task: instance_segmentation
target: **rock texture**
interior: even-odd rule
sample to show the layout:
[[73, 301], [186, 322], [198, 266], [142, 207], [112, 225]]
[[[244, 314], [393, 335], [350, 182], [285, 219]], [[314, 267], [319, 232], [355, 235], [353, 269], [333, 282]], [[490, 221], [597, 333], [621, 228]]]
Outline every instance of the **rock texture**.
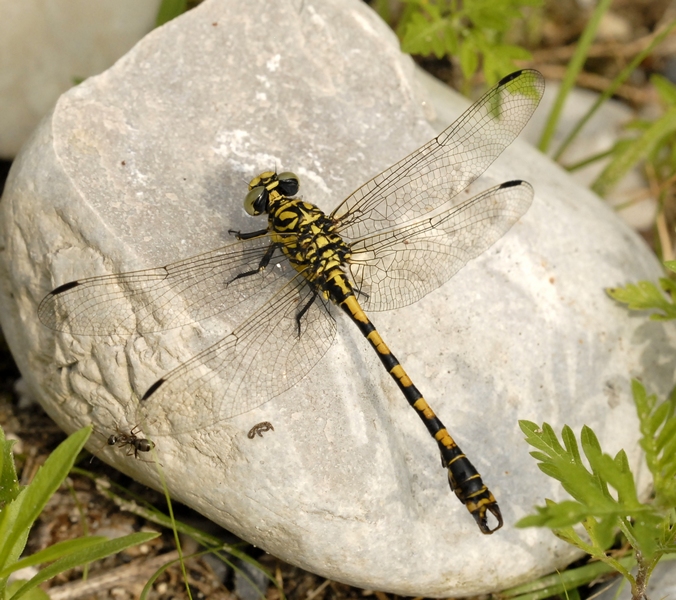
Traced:
[[21, 0], [0, 0], [0, 107], [0, 158], [13, 158], [42, 117], [49, 112], [60, 95], [81, 80], [107, 69], [154, 26], [161, 0], [100, 0], [93, 2], [86, 0]]
[[[631, 315], [608, 299], [603, 288], [659, 275], [659, 266], [645, 245], [601, 202], [536, 151], [517, 141], [471, 191], [518, 177], [532, 182], [537, 194], [531, 210], [499, 243], [422, 301], [395, 312], [371, 315], [383, 336], [499, 498], [507, 526], [493, 536], [481, 536], [467, 511], [451, 494], [433, 442], [360, 334], [339, 314], [337, 339], [322, 361], [301, 383], [259, 408], [206, 429], [165, 436], [163, 424], [144, 423], [140, 431], [152, 437], [172, 495], [251, 542], [288, 561], [342, 582], [413, 596], [464, 596], [502, 589], [558, 568], [571, 559], [571, 551], [545, 531], [514, 529], [512, 524], [545, 498], [563, 498], [558, 486], [538, 471], [519, 430], [517, 419], [593, 427], [608, 452], [626, 448], [633, 466], [640, 463], [635, 413], [629, 392], [629, 377], [638, 375], [663, 394], [673, 382], [671, 363], [660, 359], [669, 340], [664, 325]], [[137, 423], [137, 398], [151, 382], [213, 340], [212, 331], [197, 326], [151, 335], [88, 337], [56, 334], [37, 321], [36, 306], [49, 290], [72, 279], [163, 265], [231, 242], [228, 229], [258, 229], [241, 209], [248, 179], [265, 169], [294, 170], [301, 178], [303, 197], [329, 210], [353, 189], [433, 136], [410, 59], [401, 54], [394, 36], [363, 3], [355, 1], [211, 0], [149, 35], [112, 68], [64, 94], [14, 164], [1, 205], [1, 323], [22, 372], [50, 415], [68, 432], [91, 421], [100, 433], [92, 450], [117, 428], [128, 433]], [[154, 487], [160, 484], [154, 465], [127, 456], [123, 448], [106, 446], [101, 452], [106, 460]], [[249, 440], [246, 432], [264, 420], [275, 428]]]

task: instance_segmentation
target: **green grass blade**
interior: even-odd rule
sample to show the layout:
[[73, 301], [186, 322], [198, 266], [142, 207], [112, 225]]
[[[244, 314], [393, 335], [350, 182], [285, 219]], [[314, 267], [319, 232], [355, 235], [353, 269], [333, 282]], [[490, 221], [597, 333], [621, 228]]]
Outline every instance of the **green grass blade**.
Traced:
[[558, 161], [564, 152], [586, 124], [597, 111], [603, 103], [609, 99], [629, 77], [634, 71], [643, 61], [665, 38], [672, 31], [676, 25], [676, 20], [674, 20], [655, 36], [649, 45], [636, 55], [632, 60], [614, 79], [606, 90], [600, 95], [592, 106], [567, 136], [553, 156], [554, 161]]
[[0, 540], [4, 540], [0, 547], [0, 569], [4, 570], [11, 563], [16, 561], [23, 550], [28, 532], [48, 501], [70, 472], [74, 462], [92, 432], [90, 425], [72, 434], [57, 447], [38, 470], [32, 482], [22, 490], [14, 501], [6, 507], [0, 519]]
[[664, 137], [676, 132], [676, 107], [671, 107], [632, 143], [623, 147], [614, 157], [591, 186], [592, 190], [601, 196], [605, 195], [631, 168], [650, 154]]
[[57, 575], [68, 570], [118, 553], [130, 547], [142, 544], [158, 537], [161, 533], [155, 532], [140, 532], [111, 540], [104, 541], [73, 552], [67, 556], [63, 557], [42, 570], [27, 582], [12, 596], [10, 600], [17, 600], [24, 594]]
[[[504, 600], [540, 600], [561, 594], [568, 590], [576, 589], [614, 571], [612, 567], [601, 562], [594, 562], [574, 569], [570, 569], [559, 573], [555, 573], [542, 577], [537, 580], [502, 591], [499, 596]], [[630, 569], [637, 564], [633, 555], [628, 555], [618, 560], [626, 569]]]
[[12, 450], [15, 441], [7, 441], [3, 431], [0, 427], [0, 515], [5, 507], [17, 497], [20, 491]]
[[0, 579], [5, 578], [11, 573], [27, 567], [33, 566], [57, 560], [75, 551], [83, 549], [97, 544], [107, 540], [107, 538], [100, 536], [89, 536], [91, 537], [80, 538], [59, 542], [31, 555], [24, 558], [10, 565], [0, 572]]
[[600, 0], [597, 5], [579, 41], [575, 52], [569, 63], [565, 76], [561, 84], [557, 97], [550, 113], [538, 146], [543, 153], [547, 152], [551, 143], [567, 97], [574, 86], [576, 79], [584, 64], [590, 47], [595, 37], [602, 18], [609, 8], [613, 0]]

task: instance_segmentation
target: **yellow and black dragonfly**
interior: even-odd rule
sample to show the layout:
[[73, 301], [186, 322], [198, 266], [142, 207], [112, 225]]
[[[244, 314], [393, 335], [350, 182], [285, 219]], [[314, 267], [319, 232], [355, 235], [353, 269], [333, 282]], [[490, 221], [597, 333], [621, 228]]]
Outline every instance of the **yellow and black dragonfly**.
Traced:
[[[438, 444], [452, 490], [471, 513], [483, 533], [492, 533], [504, 523], [494, 496], [384, 342], [366, 314], [408, 306], [443, 284], [468, 262], [489, 248], [521, 217], [531, 204], [533, 191], [528, 183], [518, 180], [506, 182], [469, 199], [459, 199], [461, 192], [483, 173], [520, 132], [537, 107], [545, 86], [541, 75], [535, 70], [521, 70], [504, 78], [437, 137], [360, 187], [329, 214], [296, 197], [300, 183], [293, 173], [266, 172], [251, 180], [244, 208], [251, 215], [267, 214], [267, 228], [248, 233], [234, 232], [237, 241], [215, 250], [158, 268], [77, 280], [57, 287], [39, 305], [39, 318], [47, 327], [77, 335], [105, 336], [164, 331], [220, 315], [234, 325], [228, 335], [157, 380], [139, 398], [139, 418], [156, 423], [159, 435], [170, 435], [210, 426], [259, 406], [293, 386], [315, 366], [333, 343], [337, 328], [332, 312], [338, 306], [356, 324]], [[488, 526], [488, 512], [496, 518], [497, 526]]]

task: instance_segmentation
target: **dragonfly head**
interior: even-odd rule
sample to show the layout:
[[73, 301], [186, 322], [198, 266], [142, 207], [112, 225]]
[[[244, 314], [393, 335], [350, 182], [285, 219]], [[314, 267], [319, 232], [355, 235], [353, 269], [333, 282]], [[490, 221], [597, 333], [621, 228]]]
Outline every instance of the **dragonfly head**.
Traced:
[[270, 201], [283, 197], [285, 198], [294, 196], [298, 192], [299, 186], [299, 178], [293, 173], [289, 172], [285, 172], [278, 174], [275, 172], [265, 172], [252, 179], [249, 185], [249, 190], [244, 202], [244, 208], [248, 214], [255, 216], [268, 212]]

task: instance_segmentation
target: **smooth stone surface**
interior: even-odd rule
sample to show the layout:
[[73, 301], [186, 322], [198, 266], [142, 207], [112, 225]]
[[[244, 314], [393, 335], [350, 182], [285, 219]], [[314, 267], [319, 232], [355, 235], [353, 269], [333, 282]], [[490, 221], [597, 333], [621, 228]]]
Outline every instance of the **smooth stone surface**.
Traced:
[[0, 157], [8, 159], [14, 157], [42, 117], [50, 111], [58, 97], [80, 80], [100, 72], [109, 67], [144, 35], [153, 28], [161, 0], [22, 0], [0, 0], [0, 107]]
[[[337, 340], [315, 369], [292, 389], [257, 409], [206, 429], [175, 436], [155, 436], [152, 422], [142, 431], [154, 439], [171, 494], [244, 538], [283, 559], [339, 581], [405, 595], [464, 596], [507, 588], [566, 565], [575, 554], [546, 531], [514, 529], [513, 523], [548, 498], [563, 499], [566, 495], [537, 469], [517, 424], [518, 419], [593, 427], [607, 452], [626, 449], [633, 467], [640, 463], [636, 414], [629, 393], [629, 377], [641, 375], [654, 392], [665, 394], [673, 381], [667, 328], [612, 303], [602, 289], [661, 273], [651, 251], [606, 206], [547, 159], [517, 140], [470, 191], [515, 178], [530, 180], [537, 192], [532, 208], [501, 241], [422, 301], [394, 312], [371, 315], [386, 341], [482, 474], [499, 501], [507, 526], [492, 536], [482, 536], [467, 511], [450, 492], [436, 446], [357, 330], [339, 314]], [[362, 2], [304, 0], [292, 3], [211, 0], [148, 36], [111, 69], [66, 93], [14, 164], [0, 208], [3, 243], [0, 264], [2, 326], [22, 372], [51, 416], [68, 432], [92, 421], [100, 433], [89, 447], [96, 450], [115, 428], [128, 432], [136, 423], [136, 399], [156, 378], [213, 340], [200, 326], [128, 339], [73, 337], [46, 329], [36, 318], [37, 303], [52, 288], [74, 278], [158, 266], [231, 242], [228, 229], [259, 229], [241, 208], [247, 180], [264, 169], [294, 170], [302, 179], [301, 195], [328, 211], [364, 181], [434, 136], [410, 59], [400, 54], [394, 35]], [[156, 488], [160, 482], [152, 464], [126, 456], [124, 449], [106, 446], [99, 453], [110, 463]], [[275, 430], [249, 440], [246, 432], [260, 421], [271, 421]]]

